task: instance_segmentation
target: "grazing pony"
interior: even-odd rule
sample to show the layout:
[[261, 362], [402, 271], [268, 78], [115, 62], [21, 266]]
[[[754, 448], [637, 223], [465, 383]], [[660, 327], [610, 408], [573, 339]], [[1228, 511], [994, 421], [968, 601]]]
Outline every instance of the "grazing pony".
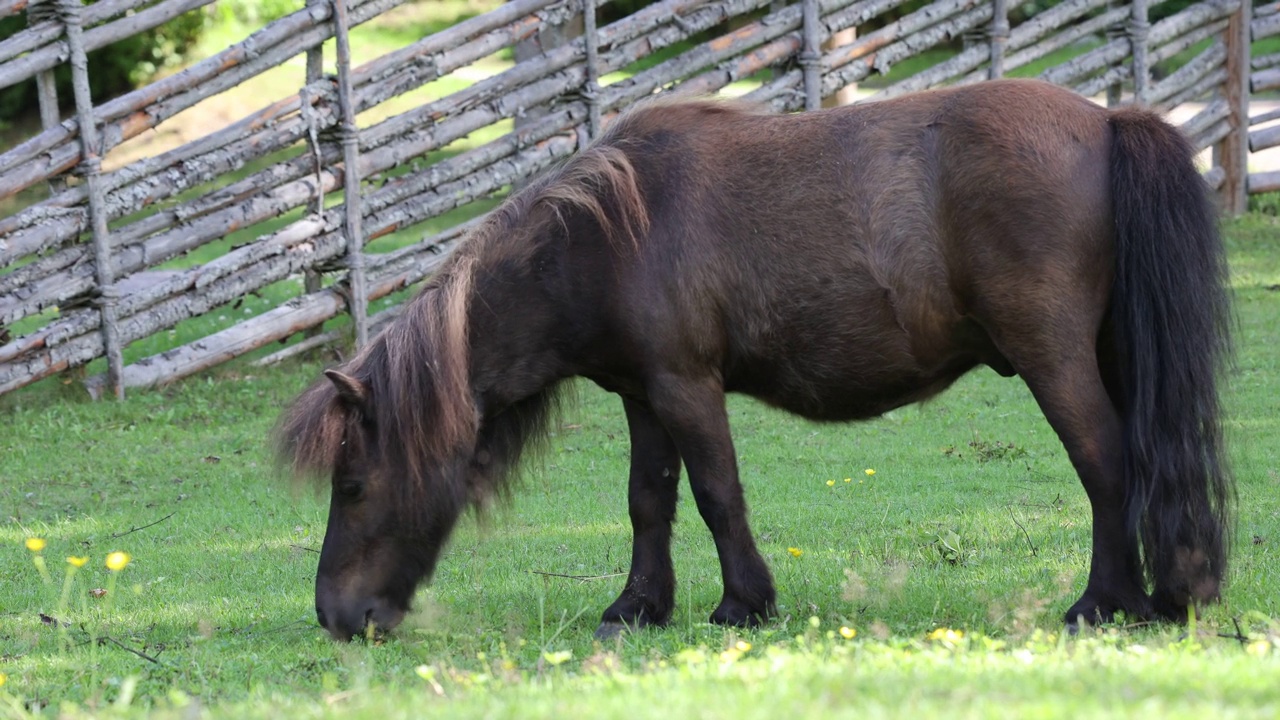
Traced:
[[1225, 261], [1210, 202], [1186, 138], [1154, 114], [1140, 109], [1109, 110], [1046, 83], [1008, 80], [927, 92], [873, 104], [779, 116], [724, 101], [657, 101], [619, 117], [596, 143], [505, 201], [458, 249], [391, 326], [296, 400], [277, 429], [278, 452], [293, 472], [331, 481], [330, 514], [316, 577], [318, 621], [337, 639], [397, 625], [417, 585], [430, 577], [461, 511], [503, 489], [526, 447], [543, 439], [565, 379], [583, 376], [621, 397], [630, 432], [629, 512], [634, 534], [630, 574], [619, 597], [604, 613], [599, 633], [668, 622], [676, 599], [670, 544], [682, 465], [718, 553], [725, 590], [712, 622], [754, 626], [776, 610], [773, 580], [753, 541], [726, 414], [725, 393], [739, 391], [815, 421], [862, 420], [935, 395], [978, 364], [1024, 379], [1067, 451], [1093, 507], [1092, 562], [1083, 595], [1066, 612], [1067, 623], [1110, 621], [1118, 610], [1133, 618], [1183, 620], [1192, 604], [1216, 599], [1226, 566], [1233, 489], [1222, 449], [1216, 376], [1229, 351]]

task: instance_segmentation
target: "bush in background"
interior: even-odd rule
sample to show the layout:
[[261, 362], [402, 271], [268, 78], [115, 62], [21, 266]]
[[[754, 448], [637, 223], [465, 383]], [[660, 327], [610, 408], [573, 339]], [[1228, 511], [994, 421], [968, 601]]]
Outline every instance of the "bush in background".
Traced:
[[[201, 10], [195, 10], [184, 14], [160, 26], [129, 37], [89, 53], [91, 94], [96, 104], [128, 91], [147, 81], [163, 70], [177, 66], [199, 39], [206, 25], [206, 14]], [[36, 81], [31, 80], [0, 90], [0, 120], [9, 121], [26, 114], [37, 115]], [[73, 105], [69, 66], [65, 63], [55, 68], [60, 104], [67, 112]], [[0, 41], [26, 28], [25, 15], [0, 19]]]
[[[305, 0], [221, 0], [211, 5], [188, 12], [158, 27], [145, 31], [89, 53], [91, 94], [96, 105], [140, 86], [160, 73], [180, 66], [208, 28], [215, 24], [233, 23], [256, 28], [303, 8]], [[0, 89], [0, 122], [12, 121], [24, 116], [38, 117], [36, 84], [33, 79], [11, 87]], [[55, 69], [60, 103], [65, 117], [74, 106], [70, 78], [70, 69], [65, 63]], [[25, 14], [0, 19], [0, 41], [27, 28]]]
[[215, 22], [235, 22], [245, 25], [260, 26], [305, 8], [305, 0], [221, 0], [212, 6]]

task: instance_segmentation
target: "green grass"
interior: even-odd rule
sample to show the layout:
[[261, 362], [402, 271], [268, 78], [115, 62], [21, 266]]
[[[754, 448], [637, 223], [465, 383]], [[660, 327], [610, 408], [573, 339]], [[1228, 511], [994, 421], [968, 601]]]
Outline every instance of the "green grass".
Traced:
[[[859, 425], [814, 425], [738, 397], [730, 400], [731, 416], [757, 540], [777, 579], [781, 616], [760, 630], [734, 632], [705, 623], [721, 592], [714, 548], [684, 489], [673, 554], [679, 581], [678, 608], [670, 626], [600, 644], [590, 637], [601, 611], [619, 591], [629, 559], [630, 535], [626, 514], [627, 436], [617, 401], [586, 384], [560, 422], [545, 462], [530, 469], [512, 503], [462, 525], [412, 617], [383, 644], [336, 645], [315, 625], [311, 588], [326, 515], [326, 501], [277, 479], [263, 439], [280, 408], [320, 371], [320, 363], [305, 362], [263, 371], [241, 363], [118, 403], [87, 403], [74, 387], [47, 382], [0, 398], [0, 674], [0, 717], [158, 714], [164, 717], [399, 716], [791, 716], [1120, 717], [1272, 717], [1280, 708], [1280, 558], [1280, 514], [1274, 500], [1280, 485], [1280, 363], [1273, 350], [1280, 342], [1280, 258], [1275, 217], [1255, 214], [1228, 225], [1239, 326], [1239, 357], [1228, 392], [1230, 446], [1240, 484], [1238, 539], [1224, 604], [1208, 608], [1191, 638], [1180, 628], [1114, 628], [1083, 638], [1062, 638], [1058, 618], [1083, 588], [1089, 547], [1087, 503], [1058, 443], [1021, 383], [977, 370], [935, 401]], [[110, 586], [103, 558], [114, 549], [133, 555], [113, 594], [96, 599], [87, 591]], [[22, 541], [43, 536], [54, 584], [43, 584]], [[65, 607], [58, 597], [67, 555], [89, 555]], [[962, 638], [929, 639], [938, 627], [964, 630]], [[62, 636], [40, 613], [71, 623]], [[843, 626], [858, 630], [851, 641], [835, 632]]]

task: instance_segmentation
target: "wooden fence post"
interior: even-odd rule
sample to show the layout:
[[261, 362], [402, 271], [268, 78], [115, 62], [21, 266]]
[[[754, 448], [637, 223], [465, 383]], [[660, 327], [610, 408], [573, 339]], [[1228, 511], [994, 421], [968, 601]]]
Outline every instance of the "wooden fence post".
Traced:
[[990, 25], [983, 27], [976, 27], [965, 30], [960, 34], [961, 42], [961, 52], [967, 52], [977, 45], [983, 44], [989, 36], [990, 30]]
[[1232, 130], [1213, 149], [1214, 165], [1223, 168], [1225, 180], [1219, 190], [1223, 212], [1232, 215], [1243, 213], [1248, 209], [1248, 193], [1249, 113], [1251, 60], [1250, 51], [1252, 11], [1250, 0], [1242, 0], [1238, 9], [1230, 16], [1225, 30], [1227, 79], [1225, 85], [1225, 93], [1230, 112], [1227, 119]]
[[[776, 80], [783, 76], [787, 71], [786, 62], [780, 62], [774, 64], [771, 68], [771, 79]], [[771, 0], [769, 6], [768, 13], [772, 15], [781, 11], [787, 6], [789, 0]]]
[[[39, 109], [43, 130], [47, 131], [57, 127], [61, 121], [54, 70], [48, 69], [39, 72], [36, 76]], [[58, 15], [52, 3], [38, 3], [29, 7], [27, 11], [28, 25], [35, 25], [40, 22], [52, 20], [57, 21]], [[60, 176], [54, 176], [47, 181], [52, 195], [65, 190], [65, 180]]]
[[997, 79], [1003, 77], [1005, 48], [1010, 34], [1010, 27], [1008, 19], [1007, 0], [993, 0], [993, 14], [989, 32], [990, 54], [989, 79]]
[[[1122, 97], [1122, 85], [1118, 82], [1107, 86], [1106, 91], [1106, 99], [1107, 107], [1116, 107], [1121, 103]], [[1117, 23], [1107, 27], [1104, 34], [1107, 44], [1121, 37], [1126, 33], [1123, 24]], [[1110, 11], [1117, 9], [1117, 4], [1122, 0], [1108, 0], [1107, 5], [1107, 10]]]
[[50, 0], [57, 8], [67, 39], [81, 150], [80, 171], [86, 181], [97, 284], [95, 302], [100, 312], [103, 341], [108, 366], [106, 385], [117, 399], [124, 399], [122, 379], [122, 348], [118, 333], [116, 312], [119, 293], [114, 283], [114, 269], [112, 265], [105, 195], [101, 183], [101, 159], [98, 153], [101, 146], [89, 87], [88, 64], [81, 22], [81, 0]]
[[588, 106], [588, 125], [590, 139], [599, 138], [601, 130], [601, 114], [598, 102], [599, 98], [598, 69], [598, 48], [599, 40], [596, 27], [596, 0], [582, 0], [582, 10], [584, 29], [583, 39], [585, 51], [586, 77], [582, 95]]
[[1134, 103], [1141, 106], [1146, 105], [1150, 83], [1150, 77], [1148, 37], [1150, 28], [1147, 0], [1131, 0], [1131, 15], [1128, 26], [1128, 33], [1130, 38], [1132, 62], [1131, 67], [1134, 92]]
[[[512, 49], [517, 64], [530, 61], [570, 42], [584, 32], [581, 23], [585, 16], [576, 12], [561, 22], [543, 25], [538, 31], [516, 42]], [[533, 124], [551, 112], [551, 103], [521, 108], [513, 119], [514, 127], [518, 130]], [[516, 187], [522, 186], [524, 182], [516, 182]]]
[[803, 80], [805, 96], [805, 111], [820, 109], [822, 101], [821, 88], [821, 66], [822, 58], [820, 50], [821, 35], [819, 25], [820, 20], [818, 0], [802, 0], [802, 21], [803, 47], [798, 59], [803, 71]]
[[[323, 44], [321, 43], [306, 51], [306, 66], [304, 84], [300, 94], [300, 106], [301, 114], [308, 127], [307, 144], [315, 162], [316, 186], [316, 195], [310, 209], [312, 213], [318, 216], [324, 213], [324, 197], [322, 177], [323, 166], [317, 119], [311, 96], [316, 82], [320, 80], [323, 74]], [[322, 273], [313, 267], [308, 267], [304, 272], [304, 292], [310, 294], [319, 291], [322, 286]], [[322, 4], [326, 0], [305, 0], [308, 8]], [[322, 326], [308, 329], [307, 335], [312, 336], [321, 332]]]
[[[852, 104], [858, 100], [858, 83], [854, 82], [840, 88], [823, 100], [823, 108], [836, 107]], [[852, 44], [857, 40], [857, 26], [855, 25], [832, 34], [823, 45], [824, 52]]]
[[341, 115], [340, 130], [344, 169], [344, 229], [346, 244], [346, 264], [348, 272], [347, 301], [355, 332], [355, 345], [358, 350], [368, 343], [367, 300], [365, 261], [363, 249], [361, 189], [358, 161], [359, 150], [358, 145], [359, 136], [356, 124], [350, 74], [350, 48], [348, 34], [347, 0], [333, 0], [337, 61], [338, 92]]

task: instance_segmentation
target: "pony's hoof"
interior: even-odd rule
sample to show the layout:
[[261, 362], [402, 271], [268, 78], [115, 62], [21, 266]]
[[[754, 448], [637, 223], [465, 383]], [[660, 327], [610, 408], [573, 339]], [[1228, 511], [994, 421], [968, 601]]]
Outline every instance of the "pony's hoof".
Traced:
[[1172, 593], [1157, 590], [1152, 597], [1152, 615], [1157, 619], [1166, 621], [1181, 625], [1185, 625], [1188, 621], [1191, 606], [1188, 598], [1184, 596], [1178, 596]]
[[721, 604], [713, 613], [710, 618], [711, 623], [724, 626], [752, 628], [758, 627], [774, 614], [772, 607], [762, 611], [752, 609], [743, 603], [726, 599]]
[[1088, 615], [1082, 612], [1070, 613], [1065, 617], [1065, 628], [1069, 635], [1077, 635], [1081, 629], [1089, 629], [1114, 623], [1114, 614], [1096, 610]]
[[1117, 623], [1117, 613], [1123, 613], [1126, 622], [1143, 621], [1150, 618], [1150, 601], [1145, 595], [1111, 596], [1101, 599], [1094, 595], [1086, 594], [1067, 611], [1064, 620], [1068, 632], [1073, 635], [1084, 629]]
[[594, 638], [602, 641], [611, 640], [619, 636], [625, 632], [630, 632], [634, 628], [624, 623], [615, 621], [602, 621], [594, 633]]
[[1068, 620], [1065, 624], [1064, 630], [1068, 636], [1073, 637], [1078, 636], [1083, 628], [1086, 630], [1096, 627], [1096, 624], [1089, 621], [1082, 616], [1078, 616], [1073, 620]]

